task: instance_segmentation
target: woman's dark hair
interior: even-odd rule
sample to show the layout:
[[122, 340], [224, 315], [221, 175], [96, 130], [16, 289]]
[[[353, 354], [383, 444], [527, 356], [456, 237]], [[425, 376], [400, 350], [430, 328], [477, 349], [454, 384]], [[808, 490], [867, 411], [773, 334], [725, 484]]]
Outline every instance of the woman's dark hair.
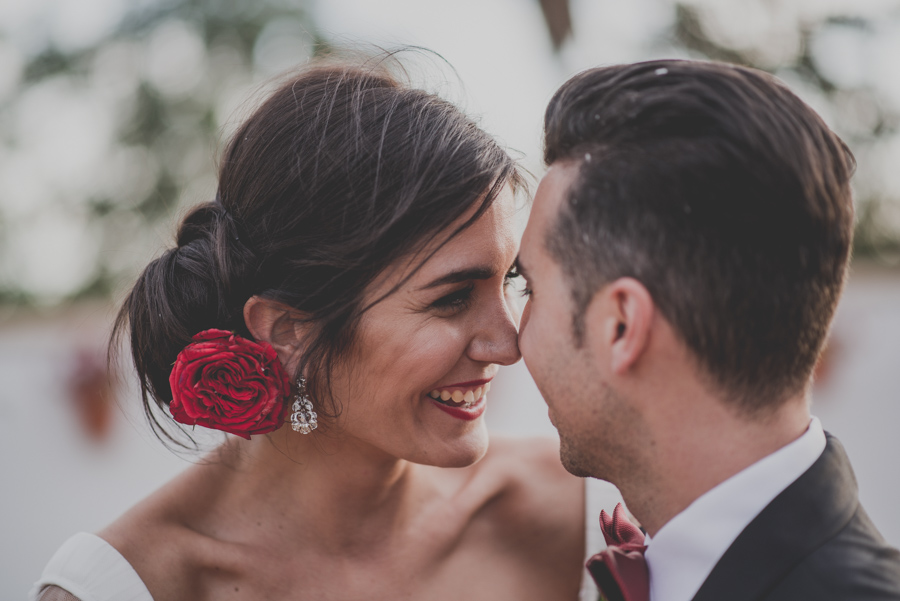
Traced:
[[243, 319], [243, 305], [254, 294], [293, 307], [308, 320], [310, 331], [298, 368], [306, 377], [319, 414], [333, 417], [341, 411], [330, 395], [331, 367], [350, 350], [364, 307], [363, 294], [379, 273], [398, 259], [416, 252], [469, 211], [473, 215], [443, 241], [465, 229], [489, 207], [504, 186], [522, 183], [514, 161], [494, 140], [452, 104], [432, 94], [406, 85], [385, 60], [363, 63], [331, 62], [309, 65], [280, 86], [235, 133], [221, 159], [217, 200], [194, 207], [183, 220], [177, 232], [177, 245], [149, 264], [137, 281], [119, 312], [112, 339], [130, 326], [132, 355], [141, 386], [144, 409], [155, 431], [178, 443], [157, 419], [153, 406], [166, 407], [172, 398], [168, 377], [177, 355], [198, 332], [212, 328], [230, 330], [251, 338]]

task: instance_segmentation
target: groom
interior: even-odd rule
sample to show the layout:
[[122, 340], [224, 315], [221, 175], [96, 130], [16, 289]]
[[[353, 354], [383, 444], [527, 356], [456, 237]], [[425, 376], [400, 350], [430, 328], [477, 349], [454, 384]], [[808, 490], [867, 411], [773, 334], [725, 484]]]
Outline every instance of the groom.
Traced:
[[545, 160], [550, 169], [538, 189], [518, 260], [530, 297], [522, 318], [519, 346], [560, 434], [562, 463], [574, 474], [607, 480], [618, 486], [628, 507], [649, 535], [645, 553], [639, 540], [611, 571], [625, 570], [625, 600], [647, 595], [647, 581], [634, 583], [633, 573], [648, 574], [650, 601], [900, 599], [900, 554], [884, 542], [858, 501], [854, 475], [842, 447], [809, 412], [810, 379], [844, 284], [852, 237], [853, 211], [849, 181], [854, 164], [848, 149], [810, 108], [772, 77], [758, 71], [722, 64], [679, 61], [657, 61], [589, 70], [569, 80], [553, 97], [545, 116]]

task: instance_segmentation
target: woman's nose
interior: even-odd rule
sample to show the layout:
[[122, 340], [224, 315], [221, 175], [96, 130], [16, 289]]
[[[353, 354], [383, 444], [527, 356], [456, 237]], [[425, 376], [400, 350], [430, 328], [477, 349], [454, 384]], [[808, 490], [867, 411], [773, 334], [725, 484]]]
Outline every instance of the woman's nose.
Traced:
[[479, 362], [509, 365], [516, 363], [521, 357], [518, 346], [518, 336], [517, 325], [518, 315], [516, 306], [510, 304], [504, 294], [500, 299], [492, 303], [491, 307], [478, 317], [478, 330], [470, 344], [469, 355], [471, 359]]

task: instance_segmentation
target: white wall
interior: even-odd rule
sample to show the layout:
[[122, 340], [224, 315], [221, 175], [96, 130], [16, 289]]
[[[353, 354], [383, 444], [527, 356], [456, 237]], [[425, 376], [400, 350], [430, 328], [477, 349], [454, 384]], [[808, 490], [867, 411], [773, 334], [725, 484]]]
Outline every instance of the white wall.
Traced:
[[[154, 440], [138, 412], [129, 417], [116, 409], [109, 439], [97, 444], [83, 434], [66, 383], [72, 370], [75, 353], [81, 347], [100, 349], [109, 324], [106, 308], [93, 306], [44, 317], [12, 315], [0, 326], [0, 475], [3, 492], [0, 496], [0, 599], [22, 599], [55, 549], [74, 532], [97, 530], [187, 465]], [[122, 397], [136, 408], [136, 394], [123, 391]]]
[[859, 485], [861, 502], [886, 539], [895, 546], [900, 545], [900, 438], [897, 431], [900, 426], [900, 271], [888, 273], [860, 268], [852, 272], [848, 289], [841, 302], [832, 332], [833, 350], [833, 371], [825, 380], [818, 383], [813, 392], [813, 413], [820, 418], [826, 430], [838, 437], [845, 447], [855, 469]]

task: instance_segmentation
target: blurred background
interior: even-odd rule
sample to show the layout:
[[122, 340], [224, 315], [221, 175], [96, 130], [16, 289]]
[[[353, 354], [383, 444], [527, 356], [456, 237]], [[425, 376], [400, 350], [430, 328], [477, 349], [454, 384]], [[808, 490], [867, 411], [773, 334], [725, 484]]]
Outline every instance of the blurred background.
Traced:
[[[895, 432], [900, 419], [900, 75], [900, 1], [889, 0], [454, 0], [0, 0], [0, 598], [22, 598], [58, 545], [76, 531], [98, 529], [188, 464], [156, 442], [141, 414], [130, 372], [108, 373], [104, 346], [116, 305], [140, 268], [172, 242], [176, 220], [186, 207], [214, 197], [216, 153], [274, 76], [334, 47], [419, 45], [441, 54], [456, 72], [434, 59], [422, 82], [458, 103], [519, 156], [526, 168], [539, 177], [542, 111], [556, 87], [577, 71], [592, 66], [662, 57], [713, 59], [749, 65], [774, 73], [817, 110], [851, 147], [860, 165], [854, 181], [858, 219], [853, 269], [814, 390], [814, 411], [844, 443], [857, 470], [863, 503], [890, 543], [900, 545], [900, 439]], [[496, 433], [555, 435], [544, 406], [521, 363], [498, 378], [487, 422]]]

